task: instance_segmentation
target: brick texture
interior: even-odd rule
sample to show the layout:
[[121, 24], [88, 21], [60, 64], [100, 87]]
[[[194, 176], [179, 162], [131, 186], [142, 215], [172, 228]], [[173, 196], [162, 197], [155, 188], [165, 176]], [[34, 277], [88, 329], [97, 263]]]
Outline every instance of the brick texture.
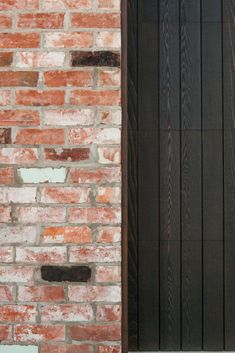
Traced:
[[0, 340], [2, 346], [23, 347], [26, 352], [51, 353], [121, 353], [121, 178], [120, 155], [121, 133], [121, 81], [120, 0], [0, 0], [0, 224]]

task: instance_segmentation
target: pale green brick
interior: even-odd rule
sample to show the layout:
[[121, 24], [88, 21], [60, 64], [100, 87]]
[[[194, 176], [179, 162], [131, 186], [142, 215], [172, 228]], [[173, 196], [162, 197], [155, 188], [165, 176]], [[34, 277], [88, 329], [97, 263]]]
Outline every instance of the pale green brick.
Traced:
[[18, 174], [23, 183], [62, 183], [65, 181], [66, 177], [66, 169], [64, 168], [21, 168], [18, 170]]
[[0, 353], [38, 353], [38, 347], [34, 346], [29, 346], [11, 345], [1, 345], [0, 348]]

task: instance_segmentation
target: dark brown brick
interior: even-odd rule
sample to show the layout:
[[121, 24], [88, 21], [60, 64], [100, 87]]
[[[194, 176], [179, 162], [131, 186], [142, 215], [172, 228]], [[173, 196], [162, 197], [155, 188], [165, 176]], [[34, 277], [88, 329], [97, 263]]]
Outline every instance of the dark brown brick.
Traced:
[[11, 142], [11, 129], [9, 128], [0, 128], [0, 144], [10, 144]]
[[42, 266], [41, 269], [41, 276], [43, 280], [51, 282], [66, 282], [64, 281], [73, 282], [87, 282], [90, 280], [91, 276], [91, 269], [87, 266], [74, 266], [70, 267], [60, 266]]
[[44, 153], [45, 159], [55, 161], [80, 161], [89, 159], [90, 153], [90, 152], [89, 148], [74, 148], [68, 149], [70, 148], [64, 148], [61, 152], [61, 148], [60, 150], [56, 150], [55, 148], [45, 148]]
[[6, 67], [11, 66], [13, 59], [13, 53], [9, 52], [0, 52], [0, 67]]
[[84, 66], [88, 66], [109, 67], [120, 67], [120, 53], [118, 52], [106, 51], [93, 51], [95, 52], [89, 51], [86, 52], [82, 51], [73, 51], [71, 54], [71, 62], [73, 67]]

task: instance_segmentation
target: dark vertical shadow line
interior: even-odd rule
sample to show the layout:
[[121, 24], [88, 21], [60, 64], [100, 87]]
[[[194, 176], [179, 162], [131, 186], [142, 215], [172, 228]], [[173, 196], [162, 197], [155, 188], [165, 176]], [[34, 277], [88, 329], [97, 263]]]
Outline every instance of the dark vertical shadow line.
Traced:
[[203, 151], [203, 79], [202, 74], [203, 72], [202, 67], [203, 63], [202, 56], [203, 55], [202, 50], [202, 20], [203, 16], [202, 11], [202, 0], [200, 0], [200, 77], [201, 83], [200, 81], [201, 91], [201, 226], [202, 230], [201, 237], [201, 253], [202, 271], [201, 275], [202, 289], [202, 301], [201, 299], [202, 306], [201, 310], [202, 314], [202, 346], [202, 350], [204, 350], [204, 303], [203, 299], [204, 287], [204, 245], [203, 247], [204, 241], [204, 215], [203, 211], [204, 207], [204, 197], [203, 190], [204, 192], [203, 181], [203, 160], [204, 162], [203, 156], [204, 158]]
[[223, 0], [221, 0], [221, 43], [222, 51], [221, 49], [222, 63], [222, 115], [222, 142], [223, 156], [222, 160], [223, 166], [223, 173], [222, 177], [223, 181], [223, 231], [223, 348], [225, 351], [225, 184], [224, 186], [225, 178], [225, 173], [224, 169], [225, 165], [224, 160], [225, 147], [224, 124], [224, 15]]
[[158, 305], [159, 309], [158, 311], [159, 319], [158, 326], [159, 348], [159, 352], [161, 349], [161, 332], [160, 328], [161, 320], [161, 299], [160, 301], [161, 295], [161, 276], [160, 266], [161, 262], [160, 260], [161, 252], [161, 241], [160, 243], [161, 238], [160, 229], [161, 229], [160, 224], [161, 224], [160, 213], [160, 1], [162, 0], [158, 0], [158, 23], [157, 27], [158, 31], [157, 37], [158, 43], [158, 59], [157, 57], [158, 63], [157, 62], [158, 68], [158, 90], [157, 94], [158, 104], [158, 154], [158, 221], [158, 275], [159, 276], [158, 281], [158, 297], [159, 297], [158, 301]]
[[137, 314], [137, 329], [138, 335], [137, 339], [138, 345], [138, 349], [139, 351], [140, 341], [140, 332], [139, 334], [140, 326], [139, 304], [139, 290], [140, 286], [139, 275], [139, 225], [138, 215], [139, 209], [139, 160], [138, 156], [139, 148], [139, 132], [138, 134], [139, 128], [139, 0], [135, 0], [137, 1], [137, 17], [136, 19], [137, 23], [136, 27], [137, 33], [136, 32], [137, 39], [136, 43], [137, 47], [136, 49], [137, 53], [136, 52], [137, 58], [136, 57], [137, 63], [137, 85], [136, 89], [137, 99], [137, 105], [136, 109], [137, 115], [137, 121], [136, 142], [137, 143], [136, 150], [137, 148], [136, 155], [136, 172], [137, 194], [137, 212], [136, 210], [137, 218], [136, 222], [137, 236], [137, 265], [136, 263], [137, 269], [137, 283], [138, 287], [136, 295], [137, 295], [137, 303], [138, 307]]
[[179, 103], [180, 114], [179, 121], [180, 132], [179, 141], [179, 149], [180, 171], [180, 299], [181, 297], [180, 304], [180, 349], [182, 352], [182, 307], [183, 309], [182, 302], [182, 291], [183, 293], [182, 286], [182, 156], [181, 152], [182, 146], [182, 118], [181, 120], [182, 111], [181, 100], [182, 102], [181, 81], [181, 73], [182, 75], [181, 66], [181, 56], [182, 58], [181, 51], [181, 0], [179, 0], [179, 82], [180, 88], [179, 86], [180, 91], [179, 98], [180, 102]]

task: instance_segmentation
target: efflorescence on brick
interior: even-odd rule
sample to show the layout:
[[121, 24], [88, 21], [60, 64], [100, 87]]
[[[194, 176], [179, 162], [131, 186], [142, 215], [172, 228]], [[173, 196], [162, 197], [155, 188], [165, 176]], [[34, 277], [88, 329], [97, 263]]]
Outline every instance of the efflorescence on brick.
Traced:
[[121, 179], [120, 156], [121, 124], [121, 89], [120, 0], [0, 0], [0, 224], [0, 353], [121, 353]]

